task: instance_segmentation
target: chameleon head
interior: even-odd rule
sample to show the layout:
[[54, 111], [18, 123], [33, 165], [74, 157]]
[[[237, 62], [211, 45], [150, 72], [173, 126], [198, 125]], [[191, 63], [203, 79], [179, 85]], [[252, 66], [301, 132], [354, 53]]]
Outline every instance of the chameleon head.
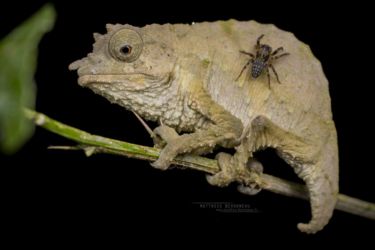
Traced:
[[93, 52], [88, 54], [85, 58], [75, 61], [69, 65], [69, 70], [78, 70], [79, 77], [78, 82], [81, 86], [87, 87], [91, 89], [95, 92], [120, 105], [127, 107], [134, 106], [134, 101], [144, 99], [144, 95], [151, 92], [154, 97], [158, 92], [171, 82], [175, 60], [173, 49], [165, 44], [167, 40], [163, 38], [162, 34], [157, 34], [150, 32], [142, 34], [142, 29], [147, 29], [147, 26], [141, 29], [128, 25], [112, 25], [108, 24], [107, 29], [108, 33], [104, 35], [94, 34], [95, 42], [93, 46]]

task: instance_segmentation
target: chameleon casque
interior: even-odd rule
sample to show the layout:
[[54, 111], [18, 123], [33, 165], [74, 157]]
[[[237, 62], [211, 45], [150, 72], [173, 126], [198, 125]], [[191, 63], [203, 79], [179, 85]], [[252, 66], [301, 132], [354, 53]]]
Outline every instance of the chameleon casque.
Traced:
[[[225, 186], [234, 181], [251, 186], [246, 178], [254, 172], [247, 164], [253, 152], [269, 147], [274, 148], [279, 156], [292, 166], [295, 172], [306, 184], [310, 198], [312, 217], [309, 222], [297, 224], [300, 230], [307, 233], [314, 233], [322, 229], [328, 222], [332, 215], [338, 195], [338, 154], [336, 130], [332, 118], [328, 85], [320, 63], [313, 55], [309, 47], [296, 39], [293, 34], [281, 30], [272, 25], [260, 24], [254, 21], [244, 22], [231, 20], [188, 24], [152, 24], [140, 28], [129, 25], [107, 25], [107, 35], [94, 34], [95, 42], [92, 52], [82, 59], [74, 62], [68, 67], [72, 70], [78, 70], [78, 83], [113, 102], [137, 113], [147, 120], [158, 121], [161, 125], [154, 130], [166, 143], [158, 160], [151, 164], [156, 168], [167, 169], [175, 156], [188, 153], [199, 154], [209, 153], [217, 146], [237, 149], [234, 155], [219, 153], [217, 158], [221, 171], [217, 174], [207, 178], [212, 185]], [[260, 34], [265, 34], [264, 42], [273, 46], [282, 45], [291, 55], [275, 62], [282, 84], [273, 84], [269, 88], [265, 73], [255, 79], [249, 78], [249, 71], [236, 81], [236, 78], [249, 57], [241, 55], [240, 50], [251, 51], [256, 40]]]

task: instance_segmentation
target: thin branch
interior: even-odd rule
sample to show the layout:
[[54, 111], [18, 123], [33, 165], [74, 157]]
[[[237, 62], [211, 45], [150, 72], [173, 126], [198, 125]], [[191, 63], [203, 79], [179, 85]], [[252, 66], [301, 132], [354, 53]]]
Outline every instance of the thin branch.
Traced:
[[152, 130], [142, 118], [134, 111], [131, 112], [136, 116], [136, 117], [148, 133], [151, 137], [152, 138], [156, 137], [155, 136], [155, 135]]
[[[26, 116], [33, 121], [36, 125], [40, 126], [52, 132], [77, 142], [81, 145], [74, 147], [63, 147], [64, 150], [74, 150], [78, 148], [83, 149], [88, 156], [97, 153], [105, 153], [119, 155], [137, 159], [155, 161], [158, 157], [161, 149], [138, 145], [90, 134], [86, 132], [64, 124], [52, 119], [45, 115], [31, 110], [25, 110]], [[308, 193], [305, 186], [288, 181], [263, 173], [258, 181], [262, 189], [287, 196], [304, 199], [308, 199]], [[336, 209], [371, 219], [375, 219], [375, 204], [341, 194], [339, 194]], [[187, 155], [178, 157], [172, 162], [174, 164], [212, 174], [218, 173], [220, 169], [217, 164], [216, 160], [206, 158], [198, 156]]]

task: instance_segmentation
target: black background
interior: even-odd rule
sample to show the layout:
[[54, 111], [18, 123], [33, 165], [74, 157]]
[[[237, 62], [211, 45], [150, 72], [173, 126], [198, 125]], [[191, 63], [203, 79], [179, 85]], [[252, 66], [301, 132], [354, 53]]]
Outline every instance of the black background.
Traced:
[[[26, 240], [42, 243], [45, 238], [59, 244], [74, 239], [81, 239], [94, 242], [108, 235], [126, 245], [137, 237], [144, 238], [139, 243], [146, 243], [149, 237], [158, 235], [164, 244], [177, 234], [183, 241], [193, 241], [201, 236], [212, 241], [233, 241], [227, 233], [236, 234], [235, 242], [247, 242], [248, 246], [265, 239], [273, 240], [282, 238], [289, 242], [343, 242], [355, 240], [363, 244], [374, 232], [374, 221], [336, 211], [328, 226], [316, 235], [311, 236], [300, 233], [295, 225], [310, 218], [309, 206], [307, 202], [281, 196], [264, 191], [253, 197], [244, 196], [236, 192], [234, 185], [224, 189], [209, 186], [202, 173], [175, 169], [164, 172], [152, 169], [147, 162], [108, 155], [95, 155], [87, 159], [82, 152], [46, 150], [48, 145], [74, 145], [74, 143], [37, 127], [34, 137], [15, 156], [1, 156], [0, 164], [2, 172], [5, 212], [2, 216], [12, 222], [5, 226], [10, 234], [34, 235]], [[38, 85], [37, 110], [68, 124], [93, 133], [145, 145], [153, 144], [140, 124], [131, 113], [78, 86], [76, 73], [67, 71], [69, 63], [86, 55], [91, 49], [93, 32], [105, 33], [105, 23], [127, 23], [138, 26], [153, 23], [186, 23], [229, 19], [248, 20], [254, 19], [259, 22], [276, 24], [279, 28], [293, 32], [299, 39], [310, 45], [313, 52], [321, 61], [330, 85], [333, 114], [338, 133], [340, 156], [340, 192], [362, 199], [375, 202], [374, 195], [372, 146], [374, 139], [371, 118], [373, 107], [371, 85], [374, 81], [373, 64], [369, 59], [374, 58], [372, 31], [370, 24], [374, 17], [367, 14], [368, 6], [358, 3], [348, 5], [341, 3], [335, 7], [314, 3], [302, 3], [275, 5], [269, 2], [234, 2], [212, 3], [204, 8], [201, 2], [150, 3], [122, 1], [118, 3], [104, 0], [100, 3], [52, 1], [57, 9], [58, 17], [54, 30], [45, 36], [40, 45], [40, 52], [36, 80]], [[3, 8], [0, 17], [1, 38], [42, 6], [45, 1], [33, 1]], [[276, 157], [272, 149], [258, 154], [267, 172], [282, 177], [296, 180], [292, 170]], [[213, 209], [201, 208], [193, 202], [230, 202], [250, 206], [260, 213], [221, 213]]]

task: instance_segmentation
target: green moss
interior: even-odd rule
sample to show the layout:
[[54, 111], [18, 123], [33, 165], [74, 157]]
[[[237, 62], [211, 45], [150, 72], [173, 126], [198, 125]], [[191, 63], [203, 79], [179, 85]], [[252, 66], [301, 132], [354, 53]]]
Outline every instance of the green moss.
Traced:
[[207, 59], [203, 59], [201, 62], [201, 63], [204, 68], [208, 68], [209, 64], [210, 66], [211, 61], [206, 58]]

